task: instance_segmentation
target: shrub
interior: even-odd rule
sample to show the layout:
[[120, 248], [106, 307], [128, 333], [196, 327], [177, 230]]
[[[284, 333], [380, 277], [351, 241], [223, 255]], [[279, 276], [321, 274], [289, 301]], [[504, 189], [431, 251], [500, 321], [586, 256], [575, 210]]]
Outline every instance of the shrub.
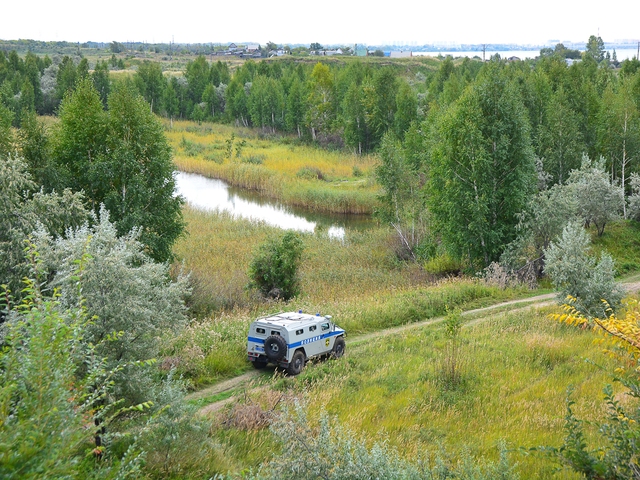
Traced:
[[444, 321], [446, 343], [441, 358], [439, 372], [439, 379], [445, 388], [450, 389], [456, 388], [461, 382], [461, 365], [463, 358], [461, 350], [461, 343], [460, 334], [462, 326], [462, 320], [461, 311], [458, 309], [452, 311], [447, 308], [447, 314]]
[[640, 444], [640, 314], [637, 301], [629, 301], [626, 307], [624, 316], [611, 315], [610, 317], [587, 319], [571, 305], [565, 305], [565, 314], [552, 314], [550, 318], [572, 325], [584, 326], [589, 325], [608, 340], [609, 346], [605, 351], [620, 362], [613, 379], [622, 385], [624, 392], [615, 392], [611, 385], [606, 385], [603, 390], [606, 409], [604, 421], [595, 423], [598, 433], [597, 440], [585, 434], [583, 426], [585, 422], [577, 418], [572, 408], [575, 402], [571, 400], [572, 387], [568, 389], [567, 402], [567, 412], [565, 418], [565, 437], [562, 447], [541, 447], [537, 450], [545, 453], [562, 465], [591, 479], [640, 479], [640, 459], [638, 455]]
[[425, 262], [424, 267], [425, 271], [433, 275], [439, 276], [458, 275], [461, 271], [463, 267], [462, 262], [445, 253], [446, 254], [438, 255]]
[[140, 437], [139, 443], [146, 452], [145, 472], [153, 478], [163, 479], [176, 478], [214, 478], [223, 463], [223, 451], [209, 436], [210, 424], [206, 419], [197, 415], [197, 408], [184, 402], [185, 384], [170, 373], [161, 385], [156, 385], [150, 393], [156, 400], [152, 415]]
[[[564, 230], [560, 239], [556, 242], [551, 242], [550, 246], [545, 252], [546, 262], [545, 269], [559, 293], [558, 300], [563, 303], [568, 296], [576, 298], [576, 308], [582, 313], [588, 316], [607, 316], [606, 309], [608, 305], [615, 310], [619, 305], [622, 298], [622, 290], [614, 278], [615, 271], [613, 258], [608, 253], [601, 253], [599, 261], [591, 253], [590, 238], [584, 229], [577, 223], [570, 223]], [[603, 304], [604, 299], [609, 305]]]
[[[144, 247], [138, 240], [139, 230], [134, 230], [127, 236], [118, 237], [115, 226], [110, 222], [108, 212], [102, 208], [100, 217], [93, 220], [97, 223], [92, 227], [85, 225], [77, 229], [68, 229], [66, 238], [55, 239], [41, 229], [35, 233], [35, 239], [43, 264], [50, 276], [49, 288], [58, 288], [66, 305], [74, 305], [82, 300], [89, 314], [96, 317], [86, 329], [85, 340], [95, 344], [99, 355], [106, 357], [110, 366], [123, 362], [134, 362], [155, 357], [158, 352], [158, 338], [162, 333], [171, 331], [175, 333], [186, 323], [184, 298], [189, 292], [186, 277], [182, 276], [175, 282], [171, 281], [168, 274], [168, 265], [153, 262], [144, 252]], [[128, 368], [117, 376], [118, 393], [135, 403], [144, 400], [146, 383], [150, 381], [148, 376], [134, 374]], [[78, 289], [75, 273], [77, 259], [86, 254], [90, 257], [86, 262], [81, 293]]]
[[286, 478], [291, 480], [317, 478], [332, 480], [350, 479], [354, 480], [382, 479], [425, 480], [465, 479], [484, 480], [495, 479], [514, 480], [518, 478], [506, 455], [504, 446], [501, 450], [499, 463], [481, 462], [466, 455], [453, 464], [437, 456], [433, 468], [426, 462], [411, 463], [402, 458], [397, 450], [390, 448], [383, 442], [377, 442], [368, 448], [367, 443], [323, 413], [320, 417], [319, 428], [313, 428], [308, 420], [304, 406], [297, 402], [290, 408], [285, 408], [284, 414], [270, 426], [272, 432], [282, 443], [282, 453], [263, 466], [256, 475], [248, 478], [259, 479], [273, 479]]
[[295, 232], [288, 231], [282, 237], [269, 240], [260, 246], [249, 267], [250, 286], [258, 289], [265, 297], [280, 298], [287, 300], [299, 294], [298, 264], [303, 250], [303, 242]]
[[324, 175], [320, 169], [316, 167], [309, 167], [307, 166], [300, 169], [297, 173], [297, 177], [308, 180], [325, 180]]

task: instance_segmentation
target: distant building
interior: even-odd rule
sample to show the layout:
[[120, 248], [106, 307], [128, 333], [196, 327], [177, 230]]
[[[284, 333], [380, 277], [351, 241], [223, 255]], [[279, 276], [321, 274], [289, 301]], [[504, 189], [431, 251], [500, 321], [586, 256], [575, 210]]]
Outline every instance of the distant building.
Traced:
[[228, 48], [228, 50], [232, 52], [238, 49], [237, 45], [235, 43], [231, 43]]
[[518, 57], [516, 56], [512, 56], [507, 59], [507, 60], [511, 62], [519, 61], [522, 60]]
[[410, 51], [391, 51], [389, 56], [392, 58], [407, 58], [412, 57], [412, 52]]
[[250, 53], [252, 53], [260, 49], [260, 48], [259, 44], [248, 44], [246, 47], [246, 51]]
[[368, 53], [366, 47], [357, 47], [355, 51], [355, 55], [359, 57], [366, 57]]

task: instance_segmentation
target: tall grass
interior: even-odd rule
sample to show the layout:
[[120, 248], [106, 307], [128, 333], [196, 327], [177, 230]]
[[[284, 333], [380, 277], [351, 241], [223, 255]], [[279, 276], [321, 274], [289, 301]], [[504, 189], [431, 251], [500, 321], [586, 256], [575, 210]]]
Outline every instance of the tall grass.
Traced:
[[174, 161], [179, 170], [221, 179], [235, 186], [258, 191], [267, 196], [278, 199], [289, 204], [319, 211], [358, 214], [371, 214], [377, 204], [378, 188], [372, 180], [377, 161], [374, 156], [361, 156], [324, 150], [300, 144], [295, 140], [284, 138], [260, 138], [260, 132], [247, 129], [234, 129], [228, 126], [215, 124], [198, 125], [192, 122], [174, 122], [173, 128], [167, 127], [166, 134], [175, 152]]
[[[399, 334], [351, 347], [345, 360], [322, 364], [306, 369], [291, 387], [308, 397], [312, 410], [327, 410], [351, 430], [370, 438], [385, 438], [391, 446], [401, 448], [406, 458], [414, 460], [444, 447], [449, 454], [460, 455], [467, 449], [473, 456], [497, 460], [496, 445], [503, 439], [511, 449], [561, 444], [566, 406], [565, 401], [568, 385], [574, 385], [575, 410], [579, 418], [596, 420], [601, 410], [601, 389], [610, 379], [611, 364], [602, 354], [591, 333], [564, 326], [546, 319], [543, 312], [500, 314], [462, 330], [460, 350], [467, 360], [456, 388], [450, 388], [440, 381], [439, 356], [446, 347], [446, 336], [442, 325], [426, 327], [417, 332]], [[554, 477], [554, 466], [548, 459], [538, 456], [514, 456], [523, 478], [579, 478], [566, 471]], [[587, 358], [607, 368], [603, 370], [588, 362]], [[354, 408], [354, 398], [358, 398], [358, 408]]]
[[[255, 316], [279, 310], [302, 310], [333, 315], [337, 323], [353, 335], [423, 320], [444, 314], [447, 307], [469, 307], [512, 297], [519, 292], [489, 287], [475, 280], [447, 280], [436, 283], [416, 265], [399, 263], [388, 248], [390, 232], [381, 227], [365, 232], [348, 231], [345, 240], [335, 240], [324, 234], [302, 234], [304, 247], [300, 269], [301, 295], [286, 303], [266, 302], [246, 287], [249, 282], [248, 267], [258, 246], [271, 236], [280, 235], [280, 230], [258, 222], [234, 218], [225, 213], [204, 212], [185, 207], [184, 213], [189, 233], [176, 244], [175, 252], [179, 259], [176, 268], [184, 268], [191, 273], [193, 292], [190, 302], [192, 314], [202, 320], [197, 335], [189, 329], [182, 334], [185, 338], [168, 340], [165, 355], [174, 358], [181, 372], [189, 376], [196, 385], [213, 381], [221, 377], [233, 375], [250, 367], [245, 358], [244, 336], [249, 323]], [[239, 333], [231, 336], [229, 321]]]

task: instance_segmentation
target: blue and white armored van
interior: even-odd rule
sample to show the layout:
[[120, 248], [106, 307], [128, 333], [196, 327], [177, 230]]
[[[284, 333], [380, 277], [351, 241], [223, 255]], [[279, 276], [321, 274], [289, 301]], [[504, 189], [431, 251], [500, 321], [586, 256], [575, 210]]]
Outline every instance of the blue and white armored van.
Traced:
[[289, 374], [296, 375], [302, 371], [307, 360], [315, 357], [324, 356], [341, 357], [345, 350], [345, 338], [346, 332], [334, 323], [331, 316], [305, 314], [301, 311], [295, 312], [280, 313], [259, 318], [251, 323], [248, 335], [247, 351], [249, 359], [257, 369], [263, 368], [269, 363], [286, 368]]

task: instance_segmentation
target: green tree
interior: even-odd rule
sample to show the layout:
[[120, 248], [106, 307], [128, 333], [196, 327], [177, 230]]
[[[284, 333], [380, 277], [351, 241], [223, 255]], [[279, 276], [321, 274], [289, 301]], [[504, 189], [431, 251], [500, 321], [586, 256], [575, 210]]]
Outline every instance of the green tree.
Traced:
[[77, 79], [86, 78], [89, 74], [89, 64], [87, 58], [82, 58], [78, 64], [76, 69], [77, 71]]
[[398, 138], [402, 138], [413, 122], [418, 120], [418, 101], [417, 96], [413, 88], [405, 81], [400, 81], [395, 101], [396, 107], [396, 111], [394, 117], [394, 126], [393, 130]]
[[234, 75], [234, 77], [226, 91], [226, 109], [231, 119], [235, 121], [236, 125], [248, 126], [249, 119], [248, 102], [248, 95], [247, 90], [250, 90], [251, 83], [245, 84], [241, 83], [241, 79]]
[[168, 82], [166, 89], [164, 90], [163, 101], [164, 109], [166, 113], [170, 120], [170, 125], [172, 129], [173, 126], [173, 119], [175, 115], [179, 113], [179, 101], [176, 90], [174, 86], [177, 82], [172, 80]]
[[11, 154], [13, 149], [13, 133], [11, 128], [14, 115], [11, 111], [0, 102], [0, 158], [4, 158]]
[[586, 147], [582, 140], [582, 135], [578, 128], [578, 119], [576, 114], [569, 105], [563, 88], [559, 88], [551, 97], [545, 109], [543, 121], [538, 130], [538, 140], [537, 151], [539, 156], [544, 159], [545, 170], [551, 175], [552, 183], [562, 184], [566, 181], [571, 170], [579, 168], [582, 156]]
[[181, 209], [182, 199], [174, 195], [175, 183], [171, 149], [164, 135], [162, 125], [150, 111], [148, 104], [129, 87], [124, 86], [113, 91], [109, 98], [108, 138], [109, 154], [103, 157], [104, 161], [99, 173], [108, 177], [97, 178], [109, 187], [103, 198], [94, 200], [104, 203], [109, 210], [120, 234], [124, 234], [136, 227], [143, 229], [139, 240], [146, 245], [148, 254], [156, 261], [166, 261], [172, 258], [172, 247], [175, 241], [182, 233], [184, 226]]
[[395, 72], [390, 68], [382, 68], [377, 71], [372, 80], [373, 89], [372, 93], [373, 97], [371, 100], [372, 106], [368, 122], [372, 132], [372, 148], [375, 148], [380, 142], [385, 133], [393, 128], [396, 109], [396, 97], [398, 90], [398, 81]]
[[284, 97], [281, 84], [275, 80], [258, 74], [254, 79], [248, 101], [249, 111], [253, 125], [263, 128], [270, 128], [275, 133], [276, 127], [280, 127], [283, 123], [284, 111]]
[[200, 103], [206, 86], [209, 82], [210, 70], [209, 66], [204, 56], [200, 55], [193, 61], [189, 61], [186, 66], [185, 73], [185, 77], [188, 83], [188, 91], [189, 99], [195, 104]]
[[293, 80], [286, 97], [285, 124], [288, 131], [296, 132], [299, 138], [302, 136], [302, 128], [304, 124], [304, 120], [306, 108], [306, 102], [305, 104], [306, 95], [304, 90], [304, 86], [301, 80], [296, 76]]
[[424, 187], [425, 177], [420, 171], [422, 166], [420, 162], [415, 161], [415, 151], [423, 149], [423, 143], [418, 139], [420, 133], [415, 126], [407, 135], [408, 139], [404, 147], [390, 132], [383, 137], [380, 148], [380, 165], [376, 170], [376, 177], [383, 189], [383, 193], [380, 197], [381, 201], [381, 207], [377, 213], [379, 218], [391, 225], [394, 229], [399, 240], [396, 252], [397, 258], [416, 260], [420, 257], [424, 257], [421, 251], [429, 235], [429, 216], [425, 206], [421, 191]]
[[287, 300], [295, 296], [299, 293], [298, 265], [303, 251], [303, 242], [295, 232], [289, 231], [279, 238], [273, 238], [260, 245], [249, 266], [249, 276], [251, 280], [250, 286], [258, 289], [264, 297], [279, 298]]
[[306, 120], [311, 132], [314, 141], [320, 132], [326, 133], [330, 130], [335, 114], [333, 102], [334, 100], [334, 79], [328, 66], [318, 62], [314, 67], [310, 77], [310, 84], [308, 102], [307, 118]]
[[107, 108], [107, 103], [108, 97], [110, 90], [109, 67], [107, 61], [98, 61], [92, 74], [93, 84], [99, 95], [105, 109]]
[[33, 87], [31, 82], [26, 78], [22, 85], [20, 92], [19, 108], [19, 112], [20, 124], [23, 118], [31, 113], [35, 113], [35, 95]]
[[58, 173], [58, 183], [50, 186], [58, 190], [68, 187], [75, 191], [84, 190], [88, 200], [92, 201], [92, 208], [97, 209], [104, 196], [105, 184], [99, 179], [101, 160], [107, 153], [107, 146], [106, 142], [108, 127], [108, 114], [103, 110], [103, 106], [97, 91], [90, 80], [84, 79], [79, 82], [75, 92], [68, 92], [60, 106], [59, 113], [60, 122], [53, 135], [53, 157]]
[[202, 100], [207, 106], [207, 113], [213, 118], [220, 118], [224, 112], [225, 106], [225, 98], [226, 84], [220, 84], [216, 86], [212, 83], [207, 85], [204, 91]]
[[357, 154], [361, 154], [368, 149], [369, 144], [368, 140], [370, 135], [367, 127], [365, 107], [363, 101], [362, 88], [356, 83], [352, 83], [348, 89], [342, 103], [342, 123], [344, 127], [343, 137], [346, 145], [353, 148]]
[[591, 35], [588, 40], [586, 46], [585, 55], [590, 57], [594, 59], [598, 63], [602, 62], [605, 57], [605, 50], [604, 43], [601, 37], [593, 35]]
[[66, 93], [74, 89], [78, 78], [78, 74], [77, 69], [72, 58], [65, 55], [62, 60], [62, 61], [58, 67], [56, 78], [56, 96], [59, 102], [63, 99]]
[[[623, 82], [616, 93], [610, 86], [605, 91], [602, 98], [602, 107], [598, 116], [598, 152], [607, 160], [607, 169], [611, 174], [612, 180], [619, 180], [625, 193], [630, 173], [638, 170], [640, 166], [638, 162], [640, 158], [640, 113], [633, 100], [628, 82]], [[626, 219], [626, 203], [623, 202], [623, 215]]]
[[515, 88], [506, 77], [501, 65], [491, 62], [483, 73], [478, 83], [466, 91], [452, 107], [438, 119], [435, 130], [435, 139], [428, 166], [428, 205], [446, 248], [456, 256], [467, 257], [472, 264], [480, 263], [486, 265], [498, 258], [505, 245], [515, 238], [518, 213], [522, 211], [535, 188], [535, 163], [529, 135], [529, 126], [523, 106]]
[[152, 112], [157, 113], [161, 110], [162, 104], [163, 92], [166, 86], [166, 81], [163, 75], [161, 66], [159, 63], [146, 60], [139, 66], [134, 78], [134, 82], [141, 94], [150, 105]]
[[451, 56], [447, 56], [440, 64], [438, 70], [433, 77], [429, 85], [429, 93], [435, 97], [437, 97], [443, 91], [445, 83], [450, 77], [454, 73], [455, 67], [452, 60]]
[[171, 150], [163, 133], [162, 126], [151, 112], [148, 104], [131, 87], [124, 84], [115, 89], [109, 96], [109, 110], [104, 113], [99, 96], [90, 80], [85, 79], [80, 82], [76, 91], [66, 97], [61, 107], [59, 130], [56, 134], [53, 152], [56, 163], [67, 173], [62, 178], [63, 185], [78, 191], [84, 190], [94, 212], [98, 212], [102, 202], [108, 208], [120, 234], [125, 234], [135, 227], [142, 227], [141, 240], [146, 246], [151, 257], [158, 261], [165, 261], [171, 258], [171, 248], [175, 240], [182, 232], [184, 225], [181, 213], [181, 199], [174, 196], [175, 183], [171, 158]]
[[32, 179], [46, 191], [51, 191], [56, 184], [58, 184], [56, 179], [57, 173], [55, 166], [52, 162], [51, 157], [51, 144], [45, 123], [37, 118], [34, 112], [23, 118], [20, 129], [18, 133], [18, 142], [22, 156], [28, 165], [28, 169]]

